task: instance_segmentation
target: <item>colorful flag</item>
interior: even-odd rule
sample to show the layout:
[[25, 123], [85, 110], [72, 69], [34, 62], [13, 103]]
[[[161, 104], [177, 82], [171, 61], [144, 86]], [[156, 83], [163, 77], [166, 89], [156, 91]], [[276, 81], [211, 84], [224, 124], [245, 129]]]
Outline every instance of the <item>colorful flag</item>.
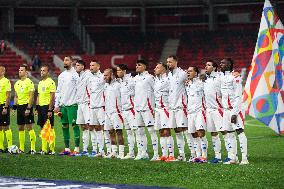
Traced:
[[283, 88], [284, 52], [284, 27], [273, 8], [269, 0], [265, 0], [257, 41], [250, 69], [243, 94], [243, 100], [246, 111], [246, 113], [259, 120], [279, 134], [284, 134], [284, 92]]
[[54, 143], [54, 139], [55, 137], [54, 135], [54, 131], [52, 127], [51, 126], [50, 121], [48, 118], [44, 125], [40, 133], [41, 138], [44, 139], [50, 144]]

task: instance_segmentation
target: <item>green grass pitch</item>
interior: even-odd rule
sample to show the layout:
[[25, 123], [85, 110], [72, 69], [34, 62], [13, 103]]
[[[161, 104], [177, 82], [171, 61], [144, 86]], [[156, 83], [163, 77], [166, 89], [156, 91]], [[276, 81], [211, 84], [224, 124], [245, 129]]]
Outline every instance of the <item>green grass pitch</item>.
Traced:
[[[245, 130], [248, 138], [248, 147], [250, 164], [245, 166], [235, 165], [226, 165], [220, 164], [216, 165], [206, 164], [191, 164], [184, 162], [174, 162], [170, 163], [160, 162], [108, 159], [102, 159], [83, 157], [65, 157], [53, 156], [31, 155], [20, 155], [0, 154], [0, 176], [12, 176], [30, 178], [39, 178], [61, 180], [71, 180], [89, 182], [119, 184], [128, 184], [152, 186], [191, 188], [284, 188], [284, 137], [276, 135], [273, 131], [254, 119], [247, 117]], [[62, 131], [58, 118], [56, 118], [55, 127], [57, 132], [56, 147], [57, 153], [63, 149]], [[18, 145], [18, 134], [14, 115], [12, 116], [11, 125], [13, 132], [13, 136], [14, 144]], [[213, 158], [213, 152], [211, 142], [211, 137], [208, 137], [209, 145], [209, 158]], [[26, 131], [26, 152], [29, 147], [28, 135]], [[39, 136], [37, 139], [37, 151], [41, 148]], [[151, 144], [148, 146], [150, 157], [152, 156]], [[35, 126], [37, 135], [39, 133], [39, 127]], [[186, 153], [189, 155], [187, 145], [186, 147]]]

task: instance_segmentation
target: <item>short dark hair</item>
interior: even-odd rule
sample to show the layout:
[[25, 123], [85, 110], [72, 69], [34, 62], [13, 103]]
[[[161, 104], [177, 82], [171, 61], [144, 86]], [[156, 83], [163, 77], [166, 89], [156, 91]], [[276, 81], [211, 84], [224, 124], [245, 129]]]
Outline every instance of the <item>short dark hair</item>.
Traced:
[[140, 64], [139, 63], [143, 64], [147, 67], [148, 66], [148, 62], [144, 59], [138, 59], [136, 62], [136, 64]]
[[168, 58], [172, 58], [177, 61], [178, 61], [178, 57], [175, 55], [169, 55]]
[[100, 62], [98, 60], [94, 59], [95, 60], [91, 60], [91, 62], [94, 62], [100, 65]]
[[48, 70], [49, 72], [50, 69], [48, 65], [45, 64], [41, 66], [41, 68], [46, 67]]
[[194, 66], [192, 67], [194, 71], [198, 74], [200, 73], [199, 68], [196, 66]]
[[166, 69], [168, 69], [168, 67], [165, 63], [161, 62], [158, 62], [157, 65], [160, 64]]
[[83, 65], [85, 68], [86, 64], [83, 60], [82, 60], [78, 60], [76, 63]]
[[209, 62], [211, 62], [213, 67], [215, 67], [217, 71], [218, 67], [218, 66], [217, 62], [211, 59], [210, 59], [206, 61], [206, 63]]
[[233, 59], [228, 57], [229, 58], [226, 58], [222, 59], [230, 63], [230, 71], [233, 71], [234, 63]]
[[125, 64], [118, 64], [117, 67], [119, 67], [121, 70], [128, 71], [128, 66]]
[[64, 56], [68, 58], [73, 62], [74, 58], [73, 60], [73, 57], [68, 55], [69, 56]]
[[29, 66], [27, 64], [23, 64], [19, 67], [24, 67], [26, 71], [29, 71]]

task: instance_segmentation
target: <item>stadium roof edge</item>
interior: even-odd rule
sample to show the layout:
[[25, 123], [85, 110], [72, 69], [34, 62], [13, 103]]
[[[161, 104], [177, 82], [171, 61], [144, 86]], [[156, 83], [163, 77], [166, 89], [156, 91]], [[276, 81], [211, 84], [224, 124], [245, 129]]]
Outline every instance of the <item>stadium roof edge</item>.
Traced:
[[[165, 8], [173, 6], [177, 7], [181, 7], [188, 6], [186, 7], [202, 6], [206, 5], [210, 0], [104, 0], [105, 1], [97, 0], [50, 0], [46, 1], [36, 0], [0, 0], [0, 7], [10, 7], [29, 8], [27, 7], [36, 8], [70, 8], [74, 7], [87, 8], [113, 8], [117, 7], [128, 8], [139, 8], [144, 6], [148, 8]], [[238, 5], [243, 6], [241, 5], [258, 4], [263, 4], [263, 1], [255, 0], [212, 0], [214, 5], [214, 6], [218, 7], [234, 5]], [[284, 2], [278, 0], [278, 4], [283, 4]]]

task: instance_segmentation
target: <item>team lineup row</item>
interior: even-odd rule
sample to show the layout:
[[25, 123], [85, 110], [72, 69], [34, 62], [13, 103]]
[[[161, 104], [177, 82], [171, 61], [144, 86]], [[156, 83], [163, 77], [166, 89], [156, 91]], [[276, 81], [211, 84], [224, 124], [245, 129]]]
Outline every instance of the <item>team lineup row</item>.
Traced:
[[[54, 113], [60, 115], [61, 119], [65, 149], [58, 155], [84, 156], [129, 159], [149, 159], [147, 147], [148, 142], [145, 132], [145, 126], [150, 136], [154, 154], [150, 161], [186, 161], [185, 152], [185, 142], [188, 143], [190, 154], [189, 162], [195, 162], [202, 163], [207, 162], [207, 156], [208, 142], [205, 135], [206, 131], [211, 133], [212, 142], [215, 156], [209, 163], [217, 163], [234, 164], [238, 163], [237, 150], [237, 134], [239, 141], [242, 156], [241, 165], [248, 164], [247, 153], [247, 140], [244, 130], [244, 115], [241, 104], [242, 88], [240, 75], [233, 72], [233, 60], [226, 58], [220, 62], [220, 72], [217, 71], [218, 64], [210, 60], [205, 63], [206, 76], [201, 78], [197, 67], [190, 67], [185, 71], [177, 66], [178, 61], [176, 56], [172, 55], [167, 58], [166, 63], [158, 63], [154, 69], [155, 77], [147, 72], [148, 64], [145, 60], [137, 60], [136, 65], [137, 76], [133, 77], [128, 73], [127, 65], [123, 64], [117, 65], [116, 69], [110, 68], [100, 72], [100, 63], [92, 60], [88, 71], [83, 60], [76, 61], [74, 67], [72, 57], [68, 56], [64, 58], [64, 71], [59, 75], [57, 90], [54, 82], [48, 75], [49, 70], [46, 65], [41, 68], [41, 80], [38, 86], [38, 96], [36, 102], [36, 114], [38, 114], [38, 125], [43, 126], [48, 118], [53, 127]], [[32, 110], [34, 87], [32, 82], [27, 76], [27, 69], [24, 65], [19, 68], [19, 79], [14, 85], [15, 95], [13, 109], [17, 110], [17, 122], [19, 129], [20, 153], [24, 152], [25, 125], [29, 132], [31, 144], [31, 154], [35, 154], [35, 146], [36, 136], [32, 126], [34, 119]], [[4, 150], [4, 132], [8, 141], [8, 146], [12, 145], [9, 126], [9, 106], [11, 86], [10, 82], [4, 77], [5, 69], [0, 67], [0, 101], [2, 113], [0, 122], [2, 126], [0, 133], [0, 149]], [[51, 143], [48, 151], [47, 142], [42, 138], [42, 154], [55, 154], [55, 144]], [[222, 162], [221, 155], [221, 141], [218, 132], [223, 134], [227, 156]], [[73, 125], [75, 148], [71, 153], [69, 125]], [[123, 129], [127, 130], [128, 152], [125, 156], [124, 149]], [[175, 131], [176, 141], [179, 154], [175, 159], [174, 148], [174, 140], [170, 131]], [[157, 130], [159, 131], [162, 156], [159, 155]], [[80, 139], [80, 125], [82, 133], [83, 151], [79, 151]], [[91, 139], [92, 149], [91, 154], [87, 151]], [[134, 149], [136, 144], [138, 152], [135, 156]]]

